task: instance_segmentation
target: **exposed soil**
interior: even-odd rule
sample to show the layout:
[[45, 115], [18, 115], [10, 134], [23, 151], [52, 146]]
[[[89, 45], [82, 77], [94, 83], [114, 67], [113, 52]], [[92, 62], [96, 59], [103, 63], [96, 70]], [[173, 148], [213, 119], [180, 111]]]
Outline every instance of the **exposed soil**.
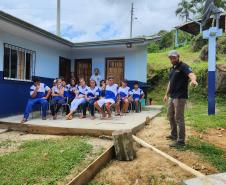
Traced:
[[[176, 165], [152, 151], [148, 149], [142, 148], [138, 148], [137, 154], [137, 158], [133, 161], [129, 162], [125, 162], [113, 161], [96, 176], [93, 182], [98, 182], [99, 184], [124, 185], [136, 184], [143, 185], [165, 185], [180, 184], [183, 179], [193, 178], [193, 176]], [[157, 117], [141, 131], [136, 135], [148, 143], [153, 145], [175, 158], [199, 171], [205, 174], [211, 174], [217, 172], [217, 170], [209, 164], [201, 161], [199, 155], [192, 152], [188, 151], [179, 151], [175, 149], [170, 149], [168, 145], [172, 142], [167, 140], [166, 141], [165, 136], [169, 135], [169, 125], [167, 120], [163, 117]], [[187, 136], [191, 135], [191, 129], [187, 127]]]
[[[175, 158], [201, 172], [205, 174], [211, 174], [217, 171], [216, 169], [207, 163], [200, 161], [199, 155], [193, 152], [189, 151], [179, 151], [175, 149], [169, 148], [168, 144], [169, 145], [171, 141], [165, 139], [165, 136], [169, 135], [170, 131], [169, 123], [168, 122], [165, 117], [156, 117], [147, 127], [137, 134], [137, 136], [143, 139], [147, 142], [155, 146], [159, 149], [165, 152]], [[193, 135], [192, 129], [189, 127], [187, 127], [186, 130], [187, 137]]]
[[[203, 133], [200, 134], [199, 132], [198, 136], [201, 138], [199, 139], [202, 139], [208, 142], [209, 143], [213, 144], [218, 147], [222, 148], [226, 150], [226, 128], [213, 128], [209, 129]], [[197, 136], [197, 133], [196, 134]]]

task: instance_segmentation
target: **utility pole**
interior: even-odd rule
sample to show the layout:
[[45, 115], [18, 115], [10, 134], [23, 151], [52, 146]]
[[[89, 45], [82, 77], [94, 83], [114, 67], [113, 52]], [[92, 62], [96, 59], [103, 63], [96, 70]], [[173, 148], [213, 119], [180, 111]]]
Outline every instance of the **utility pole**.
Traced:
[[56, 33], [59, 37], [61, 35], [60, 30], [60, 15], [61, 7], [60, 3], [61, 5], [60, 0], [57, 0], [57, 15], [56, 28]]
[[133, 22], [134, 18], [133, 19], [134, 14], [134, 10], [133, 3], [131, 5], [131, 14], [130, 27], [130, 38], [132, 38]]

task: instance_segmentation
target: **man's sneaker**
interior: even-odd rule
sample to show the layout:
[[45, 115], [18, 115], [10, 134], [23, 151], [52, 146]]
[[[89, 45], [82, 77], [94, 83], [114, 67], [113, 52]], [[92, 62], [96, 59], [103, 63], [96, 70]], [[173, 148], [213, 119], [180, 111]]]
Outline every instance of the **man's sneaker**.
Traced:
[[47, 118], [46, 117], [42, 117], [42, 120], [47, 120]]
[[173, 140], [173, 141], [177, 140], [177, 138], [171, 135], [165, 137], [167, 138], [165, 139], [169, 140]]
[[175, 143], [168, 145], [171, 147], [180, 148], [181, 147], [185, 147], [185, 142], [175, 142]]

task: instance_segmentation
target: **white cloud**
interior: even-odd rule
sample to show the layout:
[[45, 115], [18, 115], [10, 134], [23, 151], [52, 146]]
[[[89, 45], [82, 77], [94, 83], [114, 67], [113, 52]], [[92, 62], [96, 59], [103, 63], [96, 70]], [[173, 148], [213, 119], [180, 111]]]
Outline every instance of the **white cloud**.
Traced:
[[[132, 0], [61, 0], [61, 13], [62, 35], [66, 38], [77, 42], [84, 41], [113, 39], [129, 37], [130, 9]], [[134, 21], [134, 25], [133, 36], [148, 35], [154, 34], [163, 29], [170, 29], [180, 23], [174, 12], [177, 6], [179, 0], [170, 1], [162, 0], [155, 1], [145, 0], [134, 0], [135, 15], [138, 19]], [[41, 0], [37, 1], [21, 0], [8, 0], [10, 1], [0, 0], [0, 9], [4, 11], [53, 33], [55, 32], [56, 24], [56, 0]]]

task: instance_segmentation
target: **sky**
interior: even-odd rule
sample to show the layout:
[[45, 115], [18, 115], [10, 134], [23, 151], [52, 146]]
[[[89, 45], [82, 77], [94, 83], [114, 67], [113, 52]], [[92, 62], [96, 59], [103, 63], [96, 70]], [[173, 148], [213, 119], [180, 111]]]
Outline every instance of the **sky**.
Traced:
[[[61, 0], [61, 36], [66, 39], [76, 42], [93, 41], [114, 39], [129, 38], [130, 28], [130, 15], [131, 3], [134, 2], [134, 15], [137, 19], [134, 20], [133, 29], [133, 37], [143, 36], [143, 35], [147, 36], [155, 34], [162, 30], [169, 30], [182, 22], [176, 15], [175, 17], [175, 12], [179, 0], [103, 0]], [[30, 23], [35, 25], [52, 33], [56, 34], [56, 12], [57, 0], [0, 0], [0, 10], [10, 14]]]

